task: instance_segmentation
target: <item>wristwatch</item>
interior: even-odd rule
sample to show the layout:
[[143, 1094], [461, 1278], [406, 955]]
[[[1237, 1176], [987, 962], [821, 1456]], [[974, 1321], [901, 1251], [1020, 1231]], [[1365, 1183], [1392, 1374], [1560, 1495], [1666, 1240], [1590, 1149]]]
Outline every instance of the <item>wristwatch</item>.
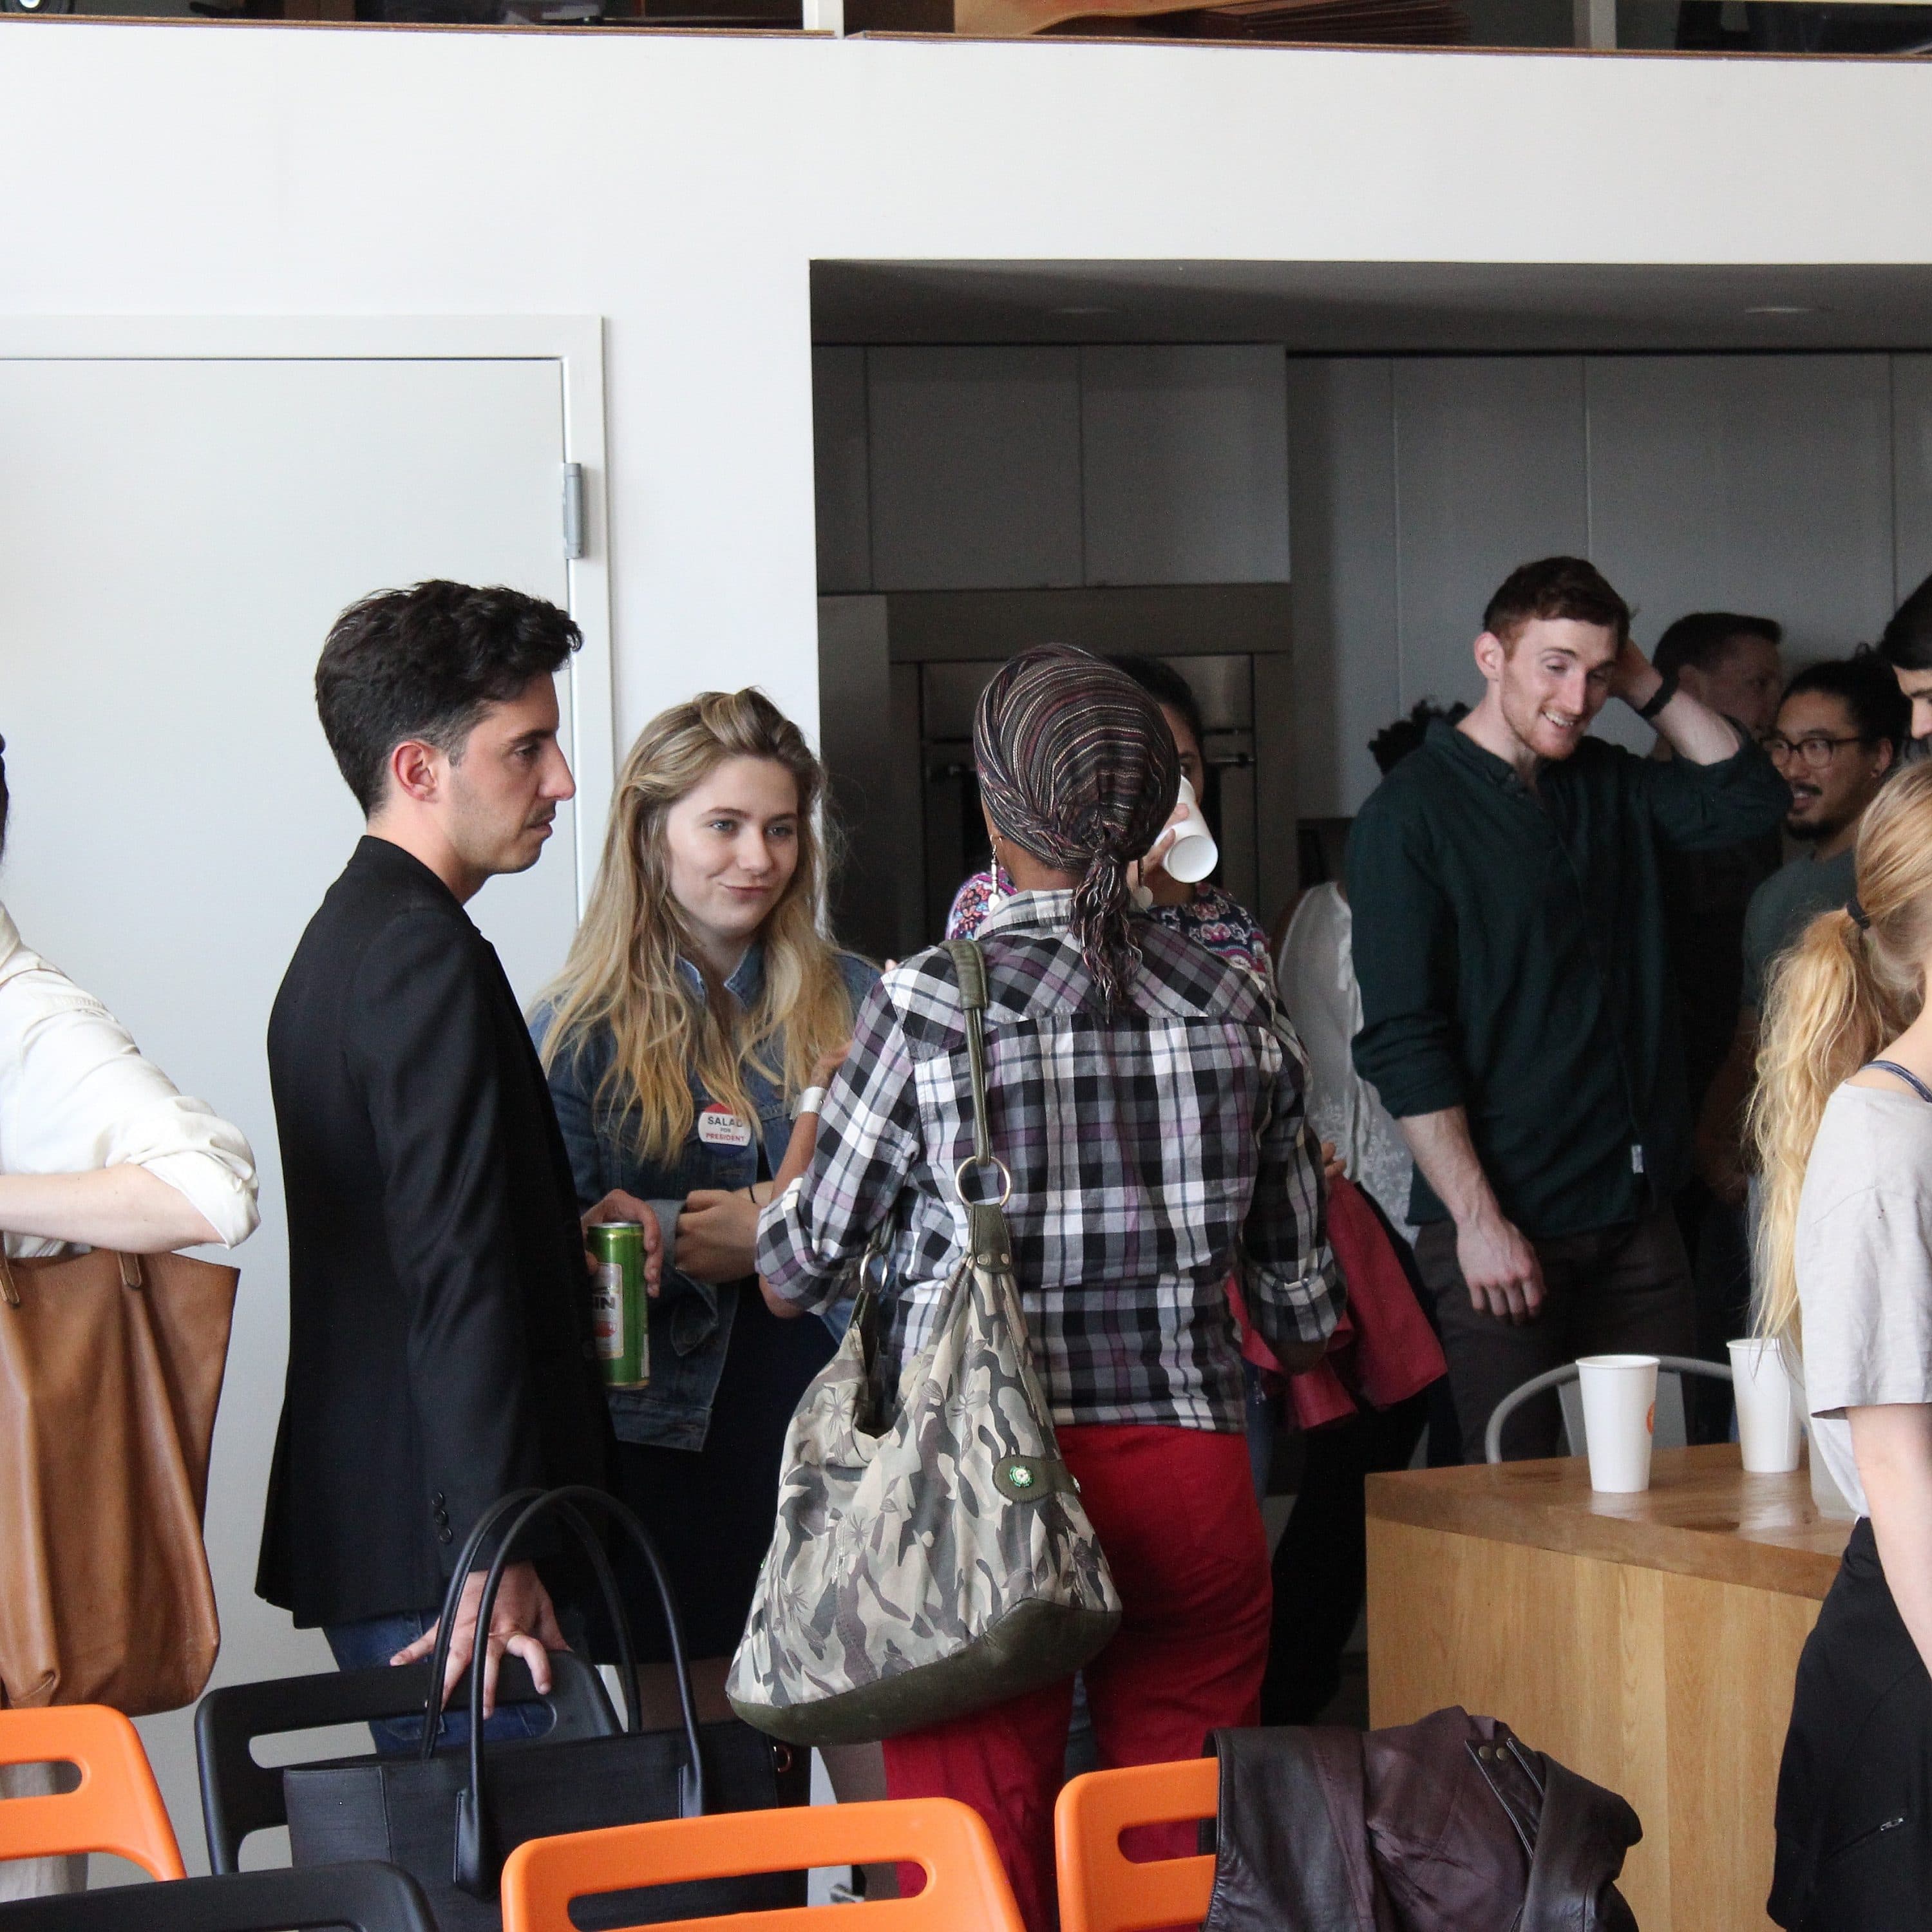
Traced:
[[1639, 718], [1646, 722], [1654, 720], [1676, 694], [1678, 687], [1678, 676], [1673, 670], [1663, 673], [1659, 687], [1648, 701], [1636, 710]]

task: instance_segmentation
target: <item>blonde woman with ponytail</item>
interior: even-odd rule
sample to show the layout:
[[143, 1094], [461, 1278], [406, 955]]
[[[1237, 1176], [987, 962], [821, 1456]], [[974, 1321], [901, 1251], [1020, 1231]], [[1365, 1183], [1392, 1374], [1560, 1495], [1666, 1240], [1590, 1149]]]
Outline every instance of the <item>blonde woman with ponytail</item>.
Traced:
[[[646, 1522], [670, 1570], [701, 1696], [722, 1686], [724, 1666], [741, 1634], [773, 1518], [783, 1432], [797, 1399], [834, 1346], [827, 1324], [778, 1322], [758, 1293], [753, 1252], [758, 1214], [800, 1112], [850, 1037], [856, 1006], [878, 974], [827, 940], [818, 922], [826, 865], [818, 823], [824, 775], [800, 730], [757, 690], [703, 694], [651, 721], [623, 762], [592, 900], [562, 972], [547, 994], [534, 1024], [581, 1202], [595, 1203], [616, 1187], [650, 1204], [663, 1234], [663, 1282], [650, 1310], [650, 1385], [607, 1392], [619, 1445], [614, 1487]], [[669, 1650], [649, 1580], [619, 1562], [644, 1658], [662, 1662]]]
[[1759, 1328], [1782, 1340], [1802, 1370], [1814, 1448], [1858, 1514], [1840, 1571], [1802, 1658], [1778, 1790], [1777, 1860], [1769, 1912], [1780, 1925], [1816, 1932], [1875, 1932], [1924, 1926], [1932, 1915], [1932, 765], [1921, 764], [1890, 782], [1867, 812], [1858, 835], [1854, 899], [1816, 918], [1776, 968], [1767, 1004], [1752, 1126], [1766, 1190], [1760, 1249]]

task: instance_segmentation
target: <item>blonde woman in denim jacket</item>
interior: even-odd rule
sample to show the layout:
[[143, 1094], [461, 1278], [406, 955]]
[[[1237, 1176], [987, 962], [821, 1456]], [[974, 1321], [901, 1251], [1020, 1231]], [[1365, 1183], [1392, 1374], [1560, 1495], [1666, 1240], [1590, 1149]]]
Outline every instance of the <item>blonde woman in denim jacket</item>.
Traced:
[[[780, 1322], [758, 1294], [753, 1257], [758, 1210], [788, 1142], [796, 1102], [844, 1050], [858, 1003], [878, 974], [826, 940], [817, 925], [825, 866], [815, 818], [824, 773], [800, 733], [760, 692], [706, 693], [652, 721], [622, 769], [597, 884], [568, 961], [534, 1022], [580, 1196], [587, 1204], [619, 1187], [650, 1203], [664, 1238], [663, 1282], [650, 1309], [650, 1383], [608, 1394], [620, 1450], [614, 1486], [650, 1529], [674, 1582], [701, 1701], [723, 1716], [722, 1673], [741, 1633], [774, 1516], [784, 1431], [800, 1395], [835, 1346], [828, 1324]], [[648, 1579], [619, 1563], [643, 1659], [662, 1662], [668, 1652]]]

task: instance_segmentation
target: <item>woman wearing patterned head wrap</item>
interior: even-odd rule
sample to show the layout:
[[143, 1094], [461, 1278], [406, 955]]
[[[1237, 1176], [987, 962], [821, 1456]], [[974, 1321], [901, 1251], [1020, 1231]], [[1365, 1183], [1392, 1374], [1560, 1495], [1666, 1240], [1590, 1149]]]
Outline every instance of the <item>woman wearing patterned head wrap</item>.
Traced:
[[1109, 1007], [1123, 1003], [1140, 954], [1132, 932], [1129, 865], [1147, 852], [1174, 811], [1180, 772], [1173, 736], [1156, 704], [1129, 677], [1076, 647], [1051, 645], [1023, 653], [1001, 668], [983, 692], [975, 715], [974, 747], [981, 795], [997, 865], [1012, 876], [1003, 847], [1015, 845], [1044, 868], [1075, 878], [1071, 930], [1096, 985]]
[[[1246, 1468], [1241, 1361], [1224, 1284], [1238, 1262], [1256, 1324], [1289, 1367], [1308, 1366], [1336, 1324], [1341, 1294], [1322, 1229], [1320, 1154], [1304, 1111], [1304, 1063], [1263, 979], [1135, 913], [1126, 871], [1151, 845], [1174, 805], [1178, 766], [1172, 737], [1156, 704], [1126, 676], [1083, 652], [1058, 647], [1026, 652], [998, 672], [982, 696], [974, 735], [982, 794], [999, 861], [1016, 886], [980, 928], [990, 994], [986, 1018], [991, 1140], [1012, 1174], [1006, 1214], [1028, 1334], [1067, 1465], [1078, 1480], [1124, 1603], [1120, 1632], [1084, 1672], [1102, 1762], [1114, 1766], [1198, 1756], [1210, 1730], [1255, 1721], [1270, 1626], [1266, 1542]], [[890, 1282], [877, 1363], [886, 1387], [920, 1348], [962, 1249], [964, 1214], [950, 1180], [974, 1144], [965, 1029], [951, 958], [934, 947], [891, 970], [860, 1008], [852, 1048], [815, 1113], [802, 1118], [760, 1223], [757, 1258], [767, 1300], [780, 1313], [822, 1308], [880, 1228]], [[994, 1834], [1030, 1932], [1054, 1922], [1052, 1822], [1071, 1710], [1072, 1679], [950, 1723], [888, 1739], [884, 1750], [892, 1796], [953, 1796], [979, 1810]], [[1184, 1856], [1194, 1834], [1185, 1826], [1150, 1831], [1148, 1856]]]
[[[1252, 914], [1223, 887], [1206, 879], [1187, 883], [1175, 879], [1164, 868], [1159, 841], [1141, 863], [1135, 902], [1154, 922], [1171, 926], [1197, 943], [1270, 980], [1273, 974], [1268, 938]], [[1127, 653], [1108, 655], [1104, 661], [1123, 672], [1154, 700], [1174, 738], [1183, 779], [1198, 799], [1208, 796], [1208, 770], [1202, 748], [1205, 733], [1199, 702], [1186, 678], [1169, 663], [1156, 658]], [[949, 910], [945, 935], [949, 940], [975, 936], [990, 910], [1014, 889], [1011, 878], [989, 859], [988, 864], [962, 881]]]

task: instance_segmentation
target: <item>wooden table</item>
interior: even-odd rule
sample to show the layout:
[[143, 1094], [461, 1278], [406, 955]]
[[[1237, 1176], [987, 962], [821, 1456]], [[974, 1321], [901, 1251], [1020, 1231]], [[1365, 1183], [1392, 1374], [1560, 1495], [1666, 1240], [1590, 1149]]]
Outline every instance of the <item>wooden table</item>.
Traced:
[[1808, 1474], [1745, 1474], [1734, 1444], [1657, 1452], [1650, 1491], [1632, 1496], [1594, 1494], [1581, 1458], [1372, 1475], [1367, 1489], [1369, 1684], [1372, 1724], [1403, 1724], [1448, 1704], [1503, 1718], [1530, 1744], [1628, 1799], [1643, 1823], [1622, 1885], [1643, 1932], [1721, 1932], [1763, 1927], [1772, 1859], [1774, 1796], [1798, 1655], [1835, 1574], [1850, 1524], [1821, 1517], [1810, 1501]]

